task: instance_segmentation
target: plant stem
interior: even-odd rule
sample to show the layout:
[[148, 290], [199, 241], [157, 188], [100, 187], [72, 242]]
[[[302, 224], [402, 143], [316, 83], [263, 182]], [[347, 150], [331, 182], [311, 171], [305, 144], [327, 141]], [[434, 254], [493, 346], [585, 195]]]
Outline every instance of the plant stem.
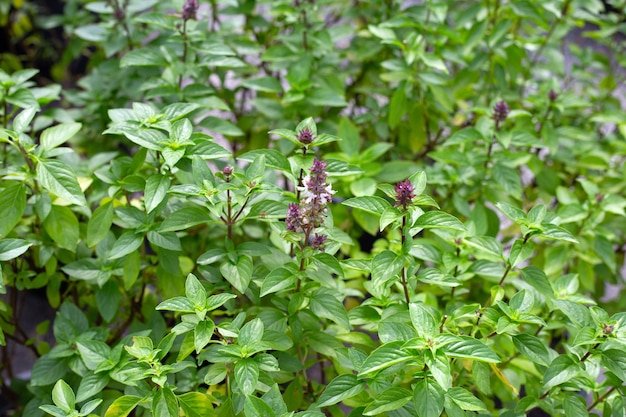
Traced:
[[[180, 32], [183, 38], [183, 52], [181, 60], [183, 64], [183, 69], [186, 65], [186, 63], [188, 51], [188, 38], [186, 30], [187, 20], [183, 18], [183, 23], [182, 28]], [[178, 85], [179, 83], [179, 90], [180, 88], [182, 91], [183, 76], [182, 72], [179, 76]]]
[[580, 362], [585, 362], [591, 355], [593, 350], [594, 350], [599, 347], [600, 343], [596, 343], [580, 360]]
[[511, 269], [512, 268], [510, 264], [508, 264], [498, 284], [499, 286], [503, 286], [502, 285], [504, 281], [508, 275]]
[[617, 388], [616, 386], [612, 386], [607, 392], [602, 395], [591, 404], [587, 409], [587, 411], [590, 411], [594, 409], [594, 407], [604, 400]]
[[302, 34], [302, 46], [304, 50], [308, 50], [309, 49], [308, 40], [308, 24], [307, 15], [305, 7], [302, 7], [301, 10], [302, 25], [303, 29]]
[[232, 228], [233, 224], [232, 211], [232, 198], [230, 190], [227, 190], [227, 235], [230, 240], [232, 240], [233, 235]]
[[[407, 306], [410, 302], [410, 298], [408, 290], [408, 284], [406, 278], [406, 267], [404, 264], [401, 271], [401, 283], [403, 287], [404, 295]], [[406, 217], [407, 213], [405, 212], [402, 219], [401, 235], [401, 239], [402, 247], [404, 248], [405, 241], [406, 239], [405, 235], [406, 231]]]

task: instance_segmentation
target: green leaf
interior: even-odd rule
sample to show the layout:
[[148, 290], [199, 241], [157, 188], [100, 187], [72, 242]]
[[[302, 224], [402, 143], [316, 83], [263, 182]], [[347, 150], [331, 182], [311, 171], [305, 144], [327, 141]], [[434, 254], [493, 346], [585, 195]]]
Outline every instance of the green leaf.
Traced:
[[493, 177], [497, 183], [501, 186], [504, 191], [512, 196], [517, 199], [521, 199], [522, 187], [519, 173], [515, 169], [502, 164], [496, 163], [493, 168]]
[[227, 262], [221, 265], [220, 271], [226, 280], [235, 288], [240, 292], [244, 293], [248, 287], [252, 276], [253, 264], [251, 258], [247, 256], [239, 256], [239, 257], [236, 263]]
[[576, 377], [581, 370], [577, 363], [568, 355], [559, 355], [551, 363], [544, 375], [543, 382], [543, 386], [545, 390], [551, 389], [551, 388], [564, 383]]
[[169, 215], [166, 218], [159, 229], [161, 232], [176, 231], [187, 229], [200, 224], [208, 223], [211, 219], [209, 211], [203, 208], [195, 206], [189, 206], [180, 209]]
[[424, 304], [419, 303], [409, 303], [409, 310], [411, 321], [419, 336], [426, 339], [432, 339], [435, 335], [439, 334], [437, 323], [431, 312]]
[[277, 268], [270, 272], [265, 278], [261, 286], [260, 296], [263, 297], [269, 294], [281, 291], [292, 287], [297, 281], [297, 275], [285, 268]]
[[207, 297], [206, 291], [204, 287], [196, 277], [196, 276], [190, 273], [187, 277], [185, 283], [185, 293], [186, 297], [190, 300], [193, 305], [197, 307], [205, 308]]
[[211, 133], [216, 133], [221, 134], [227, 136], [243, 136], [244, 132], [236, 125], [229, 121], [215, 116], [208, 116], [200, 122], [200, 126], [204, 127]]
[[50, 405], [42, 405], [38, 408], [45, 412], [56, 417], [67, 417], [68, 413], [58, 407]]
[[554, 299], [554, 292], [552, 287], [544, 271], [539, 268], [535, 266], [529, 266], [521, 269], [521, 275], [522, 279], [534, 288], [547, 299]]
[[80, 131], [82, 124], [80, 123], [63, 123], [56, 126], [45, 129], [41, 134], [40, 141], [42, 148], [46, 151], [56, 148], [74, 136]]
[[244, 403], [244, 415], [247, 417], [275, 417], [276, 415], [275, 411], [262, 399], [254, 396], [246, 396]]
[[178, 401], [181, 408], [187, 417], [210, 417], [214, 415], [212, 403], [206, 394], [199, 392], [188, 392], [178, 396]]
[[90, 370], [94, 370], [103, 362], [109, 359], [111, 352], [111, 348], [103, 342], [95, 340], [86, 340], [81, 342], [77, 342], [76, 346], [85, 365]]
[[426, 229], [431, 228], [440, 228], [458, 231], [466, 231], [465, 226], [455, 217], [447, 213], [439, 211], [429, 211], [421, 215], [414, 224], [415, 227], [421, 227]]
[[443, 411], [444, 403], [444, 392], [437, 384], [432, 382], [427, 379], [423, 379], [415, 385], [413, 398], [417, 417], [439, 417]]
[[445, 390], [448, 390], [452, 384], [452, 378], [451, 361], [440, 348], [434, 352], [430, 350], [424, 351], [424, 361], [436, 382]]
[[395, 410], [402, 407], [412, 400], [412, 392], [404, 388], [398, 387], [391, 387], [384, 391], [374, 399], [374, 401], [367, 406], [363, 412], [363, 415], [370, 416], [379, 415], [388, 411]]
[[404, 257], [397, 255], [394, 252], [386, 250], [376, 255], [372, 260], [371, 267], [372, 282], [381, 287], [398, 274], [401, 270], [405, 263]]
[[195, 157], [201, 158], [201, 160], [212, 160], [225, 158], [226, 160], [232, 156], [232, 153], [220, 145], [210, 140], [202, 140], [197, 142], [197, 144], [191, 148], [191, 150], [186, 154]]
[[45, 189], [59, 197], [73, 204], [83, 206], [87, 205], [85, 198], [77, 180], [76, 175], [68, 165], [61, 161], [55, 160], [40, 159], [36, 169], [36, 174], [37, 180]]
[[487, 346], [478, 340], [471, 337], [450, 335], [446, 334], [447, 335], [442, 335], [437, 338], [437, 343], [443, 346], [443, 350], [448, 356], [472, 359], [485, 362], [496, 363], [500, 362], [499, 356]]
[[124, 288], [127, 290], [131, 288], [134, 283], [137, 279], [141, 270], [141, 258], [138, 252], [132, 252], [125, 258], [123, 268], [123, 278]]
[[594, 239], [594, 251], [600, 258], [604, 262], [611, 272], [615, 273], [617, 268], [616, 255], [612, 245], [610, 241], [603, 236], [597, 234]]
[[362, 210], [366, 212], [380, 216], [387, 209], [391, 207], [391, 204], [386, 200], [380, 197], [370, 196], [362, 196], [348, 199], [342, 202], [344, 205]]
[[273, 411], [280, 416], [289, 412], [285, 401], [282, 396], [281, 391], [277, 384], [273, 384], [269, 390], [262, 396], [262, 400], [268, 405], [270, 406]]
[[[493, 237], [489, 236], [477, 236], [475, 237], [468, 237], [463, 240], [463, 243], [480, 252], [486, 255], [485, 258], [496, 261], [503, 261], [503, 249], [501, 244], [498, 240]], [[479, 253], [475, 255], [480, 259], [482, 259], [481, 254]]]
[[400, 85], [395, 90], [391, 97], [389, 107], [388, 124], [391, 129], [395, 129], [398, 125], [407, 112], [408, 106], [404, 83], [400, 83]]
[[546, 367], [549, 365], [552, 359], [551, 355], [546, 346], [538, 337], [532, 335], [521, 333], [513, 336], [514, 345], [521, 354], [527, 357], [532, 361]]
[[259, 343], [263, 339], [264, 327], [263, 323], [260, 318], [255, 318], [249, 322], [244, 325], [241, 329], [238, 336], [238, 345], [246, 347], [251, 347], [255, 344]]
[[483, 135], [476, 129], [472, 127], [467, 127], [456, 132], [452, 134], [450, 138], [445, 141], [445, 146], [457, 145], [469, 142], [474, 142], [480, 140], [484, 140]]
[[0, 261], [7, 261], [16, 258], [26, 252], [32, 244], [22, 239], [4, 239], [0, 241]]
[[7, 182], [7, 187], [0, 192], [0, 217], [2, 220], [0, 223], [0, 239], [5, 237], [16, 225], [21, 219], [26, 206], [26, 187], [24, 183], [15, 181], [13, 182]]
[[487, 410], [485, 404], [479, 399], [466, 389], [461, 387], [452, 387], [446, 392], [446, 396], [450, 397], [461, 409], [468, 411], [478, 411]]
[[559, 226], [553, 224], [547, 223], [542, 223], [543, 230], [540, 236], [551, 239], [565, 241], [573, 243], [579, 243], [577, 239], [567, 230]]
[[81, 378], [81, 380], [76, 396], [76, 401], [80, 403], [92, 397], [97, 394], [100, 394], [107, 385], [110, 379], [106, 373], [102, 373], [96, 374], [92, 372]]
[[495, 205], [502, 213], [515, 223], [519, 224], [519, 220], [526, 219], [526, 214], [521, 210], [515, 207], [503, 202], [497, 202]]
[[316, 106], [340, 107], [344, 107], [348, 105], [342, 93], [343, 90], [339, 90], [340, 92], [335, 91], [325, 87], [313, 89], [310, 93], [306, 95], [306, 99], [312, 104]]
[[149, 177], [146, 181], [144, 196], [144, 201], [147, 213], [151, 212], [163, 201], [166, 196], [171, 183], [169, 177], [160, 174], [156, 174]]
[[181, 243], [179, 238], [175, 232], [163, 232], [149, 231], [146, 236], [149, 242], [153, 245], [172, 251], [182, 251]]
[[155, 48], [143, 47], [142, 48], [131, 50], [125, 53], [120, 61], [120, 67], [135, 66], [151, 66], [164, 67], [168, 65], [163, 53]]
[[33, 106], [34, 107], [29, 107], [23, 110], [14, 118], [13, 123], [13, 130], [17, 133], [24, 133], [28, 128], [34, 117], [39, 110], [38, 108]]
[[98, 24], [89, 24], [87, 25], [78, 27], [74, 30], [74, 34], [80, 38], [88, 41], [97, 42], [101, 42], [105, 41], [109, 37], [110, 31], [105, 27]]
[[200, 321], [196, 326], [194, 330], [194, 345], [196, 353], [200, 353], [203, 348], [209, 343], [212, 337], [215, 327], [214, 323], [209, 319], [205, 319], [207, 320]]
[[152, 402], [152, 415], [155, 417], [179, 417], [179, 410], [178, 403], [177, 399], [175, 395], [169, 387], [163, 387], [155, 393]]
[[55, 385], [52, 391], [52, 400], [55, 405], [65, 411], [69, 413], [75, 410], [75, 396], [73, 391], [71, 387], [63, 380], [59, 380]]
[[193, 304], [188, 298], [184, 297], [174, 297], [174, 298], [166, 300], [157, 305], [156, 310], [164, 310], [182, 312], [196, 312]]
[[365, 384], [358, 380], [357, 376], [353, 374], [346, 374], [338, 376], [331, 381], [320, 396], [317, 405], [319, 407], [327, 407], [338, 403], [344, 400], [355, 396], [362, 392]]
[[65, 375], [67, 370], [67, 361], [59, 358], [51, 357], [48, 353], [38, 359], [33, 366], [31, 374], [31, 384], [34, 386], [42, 386], [54, 384]]
[[283, 91], [283, 89], [279, 80], [273, 77], [259, 77], [261, 78], [249, 79], [245, 80], [241, 85], [245, 87], [257, 91], [272, 93], [279, 93]]
[[143, 234], [138, 234], [131, 230], [128, 230], [121, 235], [113, 245], [110, 251], [109, 256], [109, 260], [117, 259], [121, 258], [137, 250], [143, 243]]
[[412, 358], [412, 356], [400, 348], [406, 343], [402, 340], [394, 341], [395, 342], [386, 343], [374, 350], [366, 359], [361, 366], [358, 376], [362, 377], [367, 375], [389, 367], [395, 364], [406, 361]]
[[360, 147], [361, 141], [359, 131], [357, 127], [346, 117], [342, 117], [339, 122], [338, 127], [338, 136], [342, 138], [338, 145], [341, 150], [348, 155], [353, 155], [357, 153]]
[[332, 291], [328, 290], [320, 289], [313, 294], [310, 299], [310, 303], [311, 309], [317, 316], [326, 318], [332, 320], [340, 326], [347, 330], [351, 329], [347, 313], [342, 302], [338, 300]]
[[224, 293], [212, 295], [207, 299], [206, 306], [207, 311], [213, 310], [221, 306], [231, 299], [237, 298], [236, 294]]
[[257, 156], [263, 154], [265, 157], [265, 162], [267, 167], [277, 169], [281, 171], [290, 173], [291, 169], [289, 161], [282, 153], [274, 149], [260, 149], [247, 152], [237, 158], [246, 161], [251, 162], [255, 160]]
[[52, 206], [49, 214], [43, 222], [43, 226], [50, 237], [57, 243], [59, 247], [75, 252], [79, 239], [79, 223], [76, 216], [69, 207], [53, 205]]
[[116, 315], [118, 311], [121, 298], [118, 283], [114, 280], [109, 280], [101, 288], [96, 291], [96, 304], [103, 319], [108, 323], [110, 323]]
[[245, 358], [237, 361], [234, 370], [235, 380], [244, 395], [250, 395], [254, 393], [259, 379], [259, 371], [258, 364], [251, 358]]
[[90, 247], [93, 247], [105, 238], [111, 228], [114, 211], [113, 201], [109, 199], [109, 201], [99, 206], [93, 213], [88, 223], [87, 228], [86, 244]]
[[94, 399], [84, 404], [79, 411], [81, 415], [86, 416], [91, 414], [103, 401], [102, 399]]
[[124, 395], [124, 396], [117, 398], [108, 408], [104, 416], [107, 417], [125, 417], [129, 415], [139, 403], [142, 399], [141, 397], [130, 395]]
[[417, 171], [409, 177], [409, 181], [410, 181], [414, 188], [414, 194], [419, 197], [424, 191], [426, 187], [427, 183], [427, 175], [425, 171]]
[[571, 393], [570, 395], [569, 392], [563, 403], [563, 408], [566, 416], [571, 417], [588, 417], [589, 413], [587, 409], [587, 403], [586, 405], [585, 400], [582, 395]]

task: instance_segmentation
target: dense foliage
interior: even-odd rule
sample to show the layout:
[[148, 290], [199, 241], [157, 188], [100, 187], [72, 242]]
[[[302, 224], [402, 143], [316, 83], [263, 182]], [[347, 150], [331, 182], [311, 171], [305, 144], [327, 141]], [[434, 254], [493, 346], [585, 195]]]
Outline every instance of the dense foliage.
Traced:
[[[14, 51], [37, 45], [43, 56], [5, 52], [0, 63], [1, 161], [0, 178], [0, 344], [23, 343], [39, 356], [26, 382], [12, 374], [5, 354], [1, 391], [17, 414], [29, 416], [212, 416], [446, 416], [485, 415], [521, 416], [532, 410], [551, 416], [624, 415], [626, 408], [626, 300], [606, 292], [607, 284], [621, 285], [626, 243], [626, 116], [618, 98], [625, 71], [620, 17], [599, 0], [346, 1], [192, 0], [67, 0], [61, 14], [42, 13], [37, 2], [3, 2], [0, 11]], [[56, 314], [52, 320], [42, 316], [35, 335], [25, 332], [18, 313], [34, 292], [43, 292]], [[52, 54], [60, 58], [38, 71], [36, 63]]]

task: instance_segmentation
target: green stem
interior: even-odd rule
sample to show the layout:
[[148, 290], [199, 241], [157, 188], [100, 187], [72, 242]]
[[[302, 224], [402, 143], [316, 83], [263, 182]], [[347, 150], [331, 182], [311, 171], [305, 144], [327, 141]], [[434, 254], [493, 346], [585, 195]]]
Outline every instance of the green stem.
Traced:
[[[184, 19], [182, 28], [180, 32], [183, 38], [183, 51], [182, 58], [183, 68], [185, 67], [187, 58], [188, 50], [188, 38], [186, 30], [187, 21], [188, 20]], [[179, 90], [180, 88], [182, 91], [183, 76], [182, 72], [179, 76], [178, 85], [179, 83]]]
[[233, 235], [232, 228], [233, 224], [232, 211], [232, 198], [230, 190], [227, 190], [227, 235], [230, 240], [232, 240]]
[[580, 362], [585, 362], [591, 355], [593, 350], [597, 349], [599, 347], [600, 343], [596, 343], [580, 360]]
[[587, 411], [590, 411], [594, 409], [594, 407], [604, 400], [617, 388], [616, 386], [612, 386], [608, 391], [596, 399], [587, 409]]
[[508, 275], [511, 269], [512, 268], [510, 264], [508, 264], [503, 275], [500, 280], [498, 284], [499, 286], [503, 286], [502, 285], [504, 281]]
[[[408, 284], [406, 278], [406, 267], [407, 266], [403, 265], [401, 273], [401, 283], [403, 287], [404, 296], [407, 306], [410, 302], [410, 298], [408, 290]], [[402, 219], [401, 238], [402, 247], [404, 248], [406, 237], [405, 238], [406, 230], [406, 217], [407, 213], [405, 212]]]

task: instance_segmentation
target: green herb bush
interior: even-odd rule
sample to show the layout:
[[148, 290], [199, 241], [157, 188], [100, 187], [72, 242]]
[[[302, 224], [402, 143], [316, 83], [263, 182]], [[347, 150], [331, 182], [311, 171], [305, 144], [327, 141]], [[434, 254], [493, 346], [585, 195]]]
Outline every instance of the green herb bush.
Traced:
[[[619, 99], [624, 75], [623, 14], [624, 1], [572, 0], [396, 1], [142, 0], [66, 0], [63, 14], [37, 14], [38, 3], [14, 1], [0, 6], [0, 17], [15, 34], [29, 22], [44, 47], [57, 49], [58, 61], [44, 73], [31, 66], [33, 60], [15, 54], [0, 63], [1, 160], [0, 214], [0, 344], [24, 344], [38, 356], [27, 381], [15, 377], [4, 354], [1, 392], [10, 402], [10, 415], [73, 417], [326, 416], [453, 417], [475, 415], [623, 416], [626, 412], [626, 302], [621, 294], [626, 236], [626, 114]], [[44, 294], [57, 315], [42, 318], [35, 335], [24, 330], [20, 315], [34, 293]]]

